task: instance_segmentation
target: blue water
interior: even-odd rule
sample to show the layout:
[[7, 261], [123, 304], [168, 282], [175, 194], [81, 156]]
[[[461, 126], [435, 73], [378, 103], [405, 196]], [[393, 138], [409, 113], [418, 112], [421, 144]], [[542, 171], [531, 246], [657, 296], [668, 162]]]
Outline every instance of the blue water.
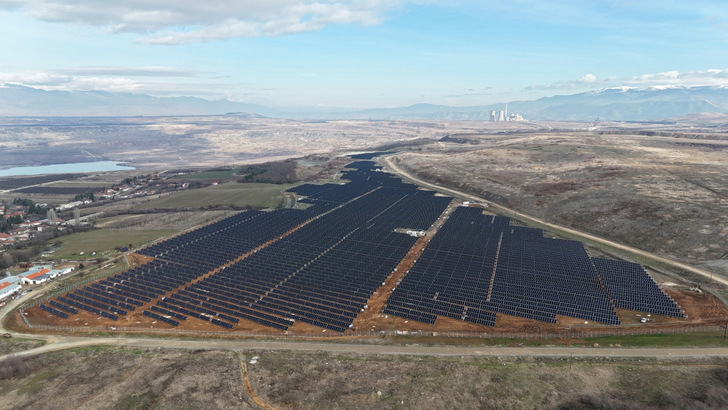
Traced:
[[0, 169], [0, 177], [28, 175], [54, 174], [73, 173], [82, 173], [125, 170], [132, 170], [136, 168], [120, 165], [113, 161], [98, 161], [96, 162], [70, 163], [28, 167], [19, 167], [4, 169]]

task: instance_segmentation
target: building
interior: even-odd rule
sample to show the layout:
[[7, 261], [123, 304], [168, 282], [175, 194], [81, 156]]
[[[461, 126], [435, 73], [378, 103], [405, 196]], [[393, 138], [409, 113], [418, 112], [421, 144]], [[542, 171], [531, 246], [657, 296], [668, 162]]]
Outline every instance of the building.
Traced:
[[46, 269], [41, 269], [33, 273], [25, 275], [20, 275], [22, 276], [21, 281], [24, 284], [40, 284], [45, 282], [51, 279], [50, 269], [44, 268]]
[[51, 269], [50, 264], [45, 266], [39, 266], [32, 268], [28, 271], [18, 276], [23, 284], [38, 284], [43, 283], [58, 276], [67, 274], [75, 270], [73, 267], [69, 267], [62, 269]]
[[22, 285], [18, 283], [12, 283], [8, 281], [0, 283], [0, 300], [8, 297], [19, 291], [22, 287]]
[[15, 242], [15, 240], [12, 235], [3, 233], [0, 233], [0, 245], [5, 244], [14, 244]]

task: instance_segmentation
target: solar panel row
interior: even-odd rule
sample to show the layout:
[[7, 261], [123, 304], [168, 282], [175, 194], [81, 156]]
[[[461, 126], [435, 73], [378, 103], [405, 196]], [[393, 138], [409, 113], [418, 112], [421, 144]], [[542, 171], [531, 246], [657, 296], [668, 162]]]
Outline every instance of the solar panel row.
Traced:
[[614, 306], [678, 317], [682, 315], [678, 306], [661, 291], [640, 265], [616, 261], [589, 258], [580, 242], [543, 238], [541, 230], [510, 226], [507, 218], [482, 215], [482, 209], [460, 207], [455, 210], [388, 301], [387, 311], [396, 314], [395, 310], [404, 308], [456, 318], [462, 314], [463, 319], [482, 317], [482, 313], [475, 314], [470, 312], [486, 312], [489, 317], [476, 323], [495, 323], [490, 320], [492, 313], [503, 313], [551, 323], [556, 323], [556, 314], [610, 324], [620, 324]]
[[681, 308], [661, 290], [641, 265], [627, 262], [596, 258], [592, 260], [606, 288], [608, 294], [613, 301], [616, 307], [632, 310], [675, 317], [684, 317]]

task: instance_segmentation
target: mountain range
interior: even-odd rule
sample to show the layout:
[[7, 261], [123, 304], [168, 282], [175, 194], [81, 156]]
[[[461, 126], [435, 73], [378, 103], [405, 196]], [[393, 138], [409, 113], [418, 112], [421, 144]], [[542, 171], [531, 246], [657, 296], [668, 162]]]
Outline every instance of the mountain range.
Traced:
[[[65, 91], [49, 91], [18, 85], [6, 84], [0, 88], [0, 116], [163, 116], [186, 115], [214, 115], [235, 112], [242, 112], [277, 118], [334, 120], [339, 119], [384, 120], [489, 120], [493, 111], [505, 110], [505, 103], [482, 106], [460, 107], [426, 104], [419, 104], [398, 108], [384, 108], [346, 111], [308, 110], [292, 111], [224, 100], [213, 101], [195, 97], [154, 97], [149, 95], [98, 91], [71, 92]], [[619, 88], [548, 97], [526, 101], [512, 101], [508, 103], [508, 113], [520, 113], [526, 120], [537, 120], [592, 121], [597, 119], [620, 121], [645, 121], [666, 119], [698, 113], [728, 112], [728, 87], [693, 87], [689, 88], [653, 88], [649, 89]]]

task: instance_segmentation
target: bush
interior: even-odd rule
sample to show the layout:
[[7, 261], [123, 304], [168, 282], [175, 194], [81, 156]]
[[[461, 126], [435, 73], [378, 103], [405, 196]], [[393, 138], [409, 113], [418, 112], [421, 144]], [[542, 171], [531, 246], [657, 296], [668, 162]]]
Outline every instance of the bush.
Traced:
[[0, 380], [3, 380], [15, 377], [20, 377], [25, 375], [28, 370], [28, 366], [24, 358], [16, 355], [12, 355], [5, 358], [4, 360], [0, 361]]

